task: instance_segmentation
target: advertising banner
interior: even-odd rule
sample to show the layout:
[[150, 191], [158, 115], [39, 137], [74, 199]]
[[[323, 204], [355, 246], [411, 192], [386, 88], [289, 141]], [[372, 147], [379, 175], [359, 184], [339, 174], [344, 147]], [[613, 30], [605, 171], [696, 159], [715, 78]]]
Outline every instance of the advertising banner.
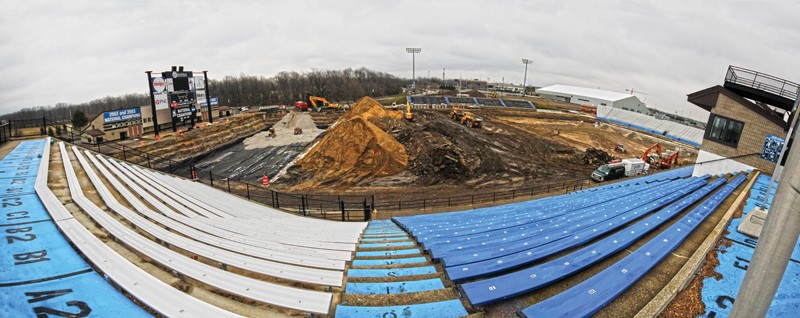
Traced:
[[137, 120], [141, 119], [141, 112], [139, 108], [133, 108], [127, 109], [104, 112], [103, 115], [104, 116], [103, 121], [104, 124], [109, 124], [127, 121]]
[[785, 141], [784, 139], [770, 134], [768, 134], [760, 153], [760, 157], [773, 163], [777, 163], [779, 157]]
[[205, 89], [205, 77], [203, 76], [204, 75], [194, 76], [195, 88], [198, 90]]
[[151, 88], [154, 94], [155, 93], [161, 93], [165, 91], [166, 91], [166, 81], [161, 77], [154, 77], [152, 80], [152, 84]]
[[155, 104], [156, 109], [165, 109], [169, 108], [169, 98], [168, 93], [164, 92], [165, 93], [154, 94], [154, 98]]
[[196, 101], [198, 105], [206, 105], [206, 97], [205, 90], [197, 90], [196, 93]]

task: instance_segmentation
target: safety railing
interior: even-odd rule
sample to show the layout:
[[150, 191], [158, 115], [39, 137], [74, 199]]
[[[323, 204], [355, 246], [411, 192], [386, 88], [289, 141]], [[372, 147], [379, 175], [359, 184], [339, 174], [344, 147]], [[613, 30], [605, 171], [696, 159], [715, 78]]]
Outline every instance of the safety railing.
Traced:
[[726, 74], [725, 81], [771, 93], [791, 100], [795, 100], [800, 89], [800, 84], [795, 83], [781, 78], [744, 68], [730, 65]]

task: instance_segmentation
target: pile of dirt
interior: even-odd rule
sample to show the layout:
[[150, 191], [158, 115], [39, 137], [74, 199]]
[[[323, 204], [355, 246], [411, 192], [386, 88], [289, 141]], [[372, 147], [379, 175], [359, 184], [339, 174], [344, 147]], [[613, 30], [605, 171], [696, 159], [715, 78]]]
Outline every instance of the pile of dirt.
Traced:
[[[320, 134], [325, 131], [317, 128], [315, 122], [309, 113], [303, 112], [290, 112], [284, 116], [281, 120], [272, 127], [275, 133], [274, 136], [270, 136], [268, 131], [263, 131], [243, 140], [245, 150], [287, 145], [299, 143], [306, 144], [314, 140]], [[302, 129], [302, 133], [298, 135], [293, 134], [296, 127]]]
[[602, 150], [595, 148], [589, 148], [581, 154], [578, 158], [579, 162], [581, 162], [586, 165], [594, 166], [598, 166], [606, 163], [614, 159], [613, 157], [606, 152]]
[[485, 98], [486, 96], [486, 95], [482, 93], [477, 90], [473, 89], [473, 90], [467, 92], [468, 96], [470, 97]]
[[301, 189], [324, 185], [355, 185], [362, 181], [395, 175], [406, 170], [409, 161], [404, 146], [384, 130], [398, 124], [399, 116], [395, 113], [386, 111], [383, 106], [372, 98], [364, 97], [313, 147], [289, 171], [300, 184], [293, 189]]

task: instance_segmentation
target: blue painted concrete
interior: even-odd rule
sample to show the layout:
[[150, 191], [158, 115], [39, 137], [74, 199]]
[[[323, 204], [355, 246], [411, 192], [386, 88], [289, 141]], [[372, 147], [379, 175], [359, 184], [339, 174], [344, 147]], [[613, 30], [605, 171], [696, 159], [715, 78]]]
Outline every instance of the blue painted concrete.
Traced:
[[410, 238], [406, 236], [401, 236], [403, 237], [397, 236], [399, 237], [395, 237], [367, 238], [362, 238], [360, 242], [363, 243], [385, 243], [399, 241], [403, 241], [410, 240]]
[[[740, 233], [736, 230], [744, 217], [731, 220], [727, 229], [729, 233], [724, 237], [733, 243], [730, 247], [722, 245], [717, 255], [720, 265], [714, 269], [723, 276], [723, 279], [707, 278], [703, 280], [703, 289], [700, 295], [706, 307], [706, 311], [701, 317], [727, 317], [730, 313], [734, 301], [737, 295], [758, 240]], [[796, 317], [800, 311], [800, 242], [795, 248], [787, 268], [766, 317]], [[769, 176], [760, 175], [753, 187], [743, 209], [744, 214], [750, 213], [756, 206], [761, 206], [769, 181]], [[777, 186], [774, 183], [767, 205], [768, 209]]]
[[60, 311], [68, 315], [73, 313], [77, 317], [152, 317], [151, 315], [136, 305], [112, 287], [96, 273], [89, 272], [55, 280], [0, 288], [0, 314], [4, 317], [37, 317], [53, 317], [58, 316], [53, 311]]
[[411, 246], [415, 245], [415, 243], [411, 241], [408, 241], [404, 242], [382, 243], [373, 243], [359, 244], [359, 248], [374, 248], [395, 247]]
[[430, 274], [436, 273], [436, 270], [434, 266], [425, 266], [421, 267], [404, 268], [388, 269], [349, 269], [347, 273], [348, 277], [387, 277], [408, 276]]
[[414, 249], [396, 250], [370, 251], [356, 252], [356, 257], [364, 257], [385, 256], [409, 255], [418, 254], [422, 252], [417, 248], [412, 248]]
[[412, 257], [410, 258], [382, 259], [354, 259], [352, 265], [355, 266], [375, 266], [405, 264], [418, 263], [427, 262], [427, 259], [424, 257]]
[[434, 279], [419, 280], [400, 282], [361, 283], [357, 283], [347, 282], [345, 292], [351, 294], [397, 294], [418, 292], [442, 289], [444, 289], [444, 285], [439, 277]]
[[379, 307], [366, 307], [341, 305], [337, 306], [335, 317], [356, 318], [394, 317], [413, 318], [413, 317], [426, 318], [434, 317], [441, 318], [452, 318], [465, 316], [468, 314], [459, 300], [455, 299], [446, 301], [422, 304]]

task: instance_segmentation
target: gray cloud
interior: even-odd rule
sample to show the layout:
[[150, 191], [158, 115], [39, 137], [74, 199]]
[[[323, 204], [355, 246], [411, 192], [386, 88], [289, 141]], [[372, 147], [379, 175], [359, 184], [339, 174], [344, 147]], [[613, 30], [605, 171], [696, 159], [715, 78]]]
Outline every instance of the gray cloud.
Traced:
[[535, 62], [529, 68], [528, 81], [536, 85], [564, 84], [594, 87], [623, 92], [627, 88], [648, 94], [640, 96], [652, 106], [700, 118], [704, 112], [686, 102], [686, 94], [721, 83], [727, 66], [733, 64], [795, 80], [800, 61], [794, 56], [800, 47], [800, 28], [793, 14], [800, 11], [800, 4], [788, 1], [516, 1], [360, 1], [117, 1], [18, 1], [5, 4], [0, 19], [0, 114], [25, 107], [63, 102], [77, 103], [104, 96], [146, 91], [144, 70], [165, 70], [171, 65], [184, 65], [193, 70], [208, 70], [212, 78], [242, 74], [270, 76], [285, 70], [337, 69], [362, 66], [411, 78], [411, 56], [404, 51], [405, 46], [423, 47], [423, 52], [417, 56], [417, 76], [440, 76], [444, 67], [448, 77], [478, 78], [521, 83], [524, 69], [519, 59], [530, 58]]

